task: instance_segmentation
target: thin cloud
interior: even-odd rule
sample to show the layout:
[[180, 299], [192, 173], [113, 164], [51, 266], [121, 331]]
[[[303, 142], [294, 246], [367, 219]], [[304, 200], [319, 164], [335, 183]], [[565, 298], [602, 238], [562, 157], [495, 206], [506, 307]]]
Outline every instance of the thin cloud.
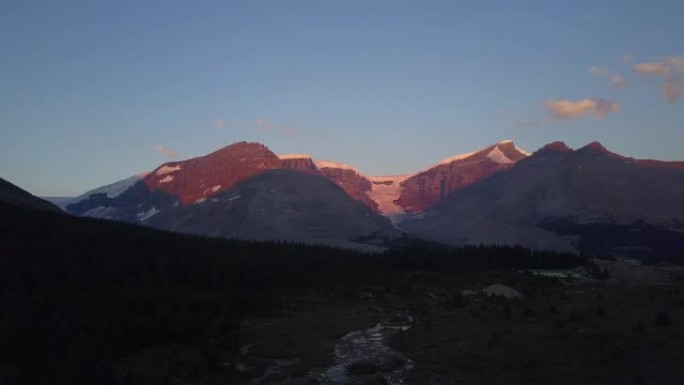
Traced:
[[257, 127], [261, 130], [264, 131], [268, 131], [272, 129], [272, 126], [269, 121], [268, 121], [264, 119], [257, 119], [256, 122]]
[[592, 115], [597, 118], [601, 118], [610, 113], [620, 111], [621, 107], [619, 103], [599, 98], [582, 99], [575, 102], [567, 100], [552, 100], [546, 102], [546, 106], [549, 112], [556, 118], [564, 120], [573, 120], [588, 115]]
[[684, 74], [684, 56], [670, 56], [655, 61], [633, 64], [633, 70], [638, 73], [645, 75], [653, 75], [663, 78], [663, 82], [661, 86], [661, 94], [668, 103], [673, 103], [681, 97], [684, 93], [684, 87], [681, 78]]
[[163, 145], [158, 145], [155, 147], [155, 151], [163, 155], [168, 158], [174, 158], [178, 156], [176, 152], [169, 148]]
[[641, 74], [650, 75], [669, 76], [671, 73], [671, 67], [663, 62], [647, 62], [643, 63], [634, 64], [633, 67], [634, 71]]
[[552, 120], [548, 119], [537, 119], [533, 120], [522, 120], [515, 122], [515, 126], [518, 128], [533, 128], [546, 126], [552, 124]]
[[623, 56], [623, 62], [627, 63], [631, 63], [633, 59], [633, 54], [630, 52], [626, 52]]
[[281, 126], [273, 124], [269, 121], [264, 119], [257, 119], [255, 122], [258, 129], [263, 133], [269, 133], [280, 134], [290, 136], [295, 136], [299, 134], [298, 130], [294, 128]]
[[212, 126], [215, 128], [223, 128], [225, 123], [223, 119], [217, 119], [213, 121]]
[[672, 103], [681, 97], [684, 93], [684, 87], [679, 77], [672, 77], [665, 80], [661, 87], [661, 93], [668, 103]]
[[592, 75], [601, 78], [608, 79], [610, 84], [614, 87], [619, 88], [624, 88], [627, 86], [627, 82], [619, 75], [606, 69], [598, 67], [591, 67], [587, 71]]

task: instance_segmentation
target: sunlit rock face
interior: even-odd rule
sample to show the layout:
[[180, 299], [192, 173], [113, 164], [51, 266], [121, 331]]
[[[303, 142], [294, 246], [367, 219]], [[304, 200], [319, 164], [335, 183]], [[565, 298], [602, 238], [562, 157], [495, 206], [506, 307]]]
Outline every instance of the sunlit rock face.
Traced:
[[484, 179], [495, 173], [512, 167], [516, 162], [530, 155], [518, 148], [510, 141], [504, 141], [471, 153], [459, 155], [443, 160], [429, 169], [408, 178], [401, 183], [402, 187], [401, 193], [396, 202], [405, 212], [412, 213], [421, 212], [436, 204], [449, 195], [461, 189]]
[[626, 256], [643, 260], [684, 252], [684, 167], [682, 162], [664, 162], [649, 160], [638, 160], [610, 152], [599, 143], [592, 143], [577, 150], [571, 150], [564, 143], [557, 142], [546, 146], [509, 168], [453, 193], [434, 206], [402, 224], [402, 229], [435, 241], [456, 244], [516, 244], [534, 248], [589, 252], [604, 255]]
[[182, 161], [165, 163], [149, 174], [143, 180], [150, 191], [161, 190], [175, 197], [183, 204], [189, 204], [235, 186], [238, 183], [250, 177], [256, 176], [266, 170], [282, 168], [282, 161], [264, 145], [256, 143], [239, 142], [204, 156]]
[[314, 163], [314, 162], [310, 155], [306, 154], [288, 154], [284, 155], [278, 155], [282, 162], [283, 167], [296, 170], [312, 173], [318, 174], [318, 170]]
[[388, 220], [371, 208], [373, 203], [365, 194], [366, 202], [359, 202], [349, 194], [371, 183], [353, 171], [324, 168], [320, 171], [308, 156], [277, 156], [262, 144], [240, 142], [205, 156], [182, 161], [165, 163], [149, 173], [101, 188], [68, 204], [67, 209], [72, 214], [137, 223], [173, 231], [239, 239], [291, 241], [324, 244], [373, 251], [386, 247], [402, 234]]
[[357, 170], [345, 168], [332, 167], [319, 163], [319, 173], [342, 188], [350, 197], [363, 203], [378, 213], [378, 203], [372, 200], [367, 194], [372, 188], [372, 183], [367, 177], [361, 174]]
[[414, 174], [383, 176], [369, 176], [355, 167], [344, 163], [313, 159], [308, 154], [291, 154], [279, 156], [285, 167], [322, 175], [337, 184], [351, 197], [365, 204], [377, 212], [387, 215], [421, 212], [434, 205], [450, 194], [462, 188], [479, 181], [499, 171], [509, 168], [518, 161], [530, 154], [516, 147], [512, 141], [503, 141], [473, 152], [454, 156], [442, 161], [425, 171]]

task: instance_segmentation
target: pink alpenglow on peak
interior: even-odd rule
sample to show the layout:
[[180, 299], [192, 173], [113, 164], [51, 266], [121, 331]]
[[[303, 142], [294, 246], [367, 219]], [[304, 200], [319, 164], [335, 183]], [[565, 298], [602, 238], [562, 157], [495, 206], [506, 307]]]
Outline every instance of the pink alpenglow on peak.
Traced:
[[351, 170], [360, 173], [360, 172], [357, 168], [353, 166], [348, 164], [331, 161], [318, 159], [313, 160], [317, 168], [321, 169], [325, 168], [329, 168], [347, 170]]
[[311, 159], [311, 156], [308, 154], [282, 154], [277, 156], [282, 160], [297, 159]]

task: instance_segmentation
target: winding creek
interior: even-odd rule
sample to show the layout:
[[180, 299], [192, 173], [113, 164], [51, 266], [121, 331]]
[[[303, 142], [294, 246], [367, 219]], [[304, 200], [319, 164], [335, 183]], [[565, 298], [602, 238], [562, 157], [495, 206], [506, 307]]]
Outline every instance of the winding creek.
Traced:
[[277, 360], [274, 366], [267, 369], [265, 374], [250, 383], [254, 385], [278, 383], [283, 384], [357, 385], [373, 383], [379, 383], [391, 385], [406, 385], [405, 379], [406, 373], [414, 367], [414, 362], [388, 346], [387, 341], [394, 336], [411, 328], [414, 319], [405, 313], [397, 313], [393, 319], [365, 329], [351, 331], [338, 340], [334, 349], [334, 361], [330, 367], [313, 369], [303, 378], [291, 378], [278, 382], [268, 381], [269, 374], [276, 372], [298, 361]]
[[410, 329], [413, 320], [409, 315], [399, 315], [400, 321], [382, 323], [370, 328], [350, 332], [340, 339], [335, 348], [335, 359], [333, 365], [320, 373], [312, 372], [313, 377], [319, 380], [321, 384], [359, 384], [380, 376], [388, 385], [396, 385], [405, 384], [403, 377], [413, 367], [414, 363], [400, 353], [391, 349], [385, 342], [396, 334]]

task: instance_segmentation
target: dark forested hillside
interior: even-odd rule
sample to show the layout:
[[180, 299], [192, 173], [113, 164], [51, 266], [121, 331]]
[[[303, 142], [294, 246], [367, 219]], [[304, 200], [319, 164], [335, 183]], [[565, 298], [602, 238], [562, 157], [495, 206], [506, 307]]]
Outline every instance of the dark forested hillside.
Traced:
[[47, 201], [34, 196], [28, 192], [9, 182], [1, 178], [0, 179], [0, 202], [3, 203], [23, 206], [53, 211], [58, 212], [62, 212], [59, 208], [53, 204]]
[[368, 284], [391, 287], [405, 271], [433, 270], [442, 272], [527, 267], [569, 267], [583, 263], [585, 258], [569, 255], [533, 252], [520, 248], [476, 247], [455, 249], [417, 248], [390, 251], [382, 254], [367, 254], [329, 247], [281, 243], [264, 243], [216, 239], [176, 234], [128, 224], [82, 218], [2, 204], [0, 210], [0, 382], [33, 384], [138, 383], [147, 381], [123, 370], [125, 359], [151, 348], [170, 345], [186, 347], [199, 355], [187, 375], [201, 377], [208, 384], [217, 372], [222, 381], [234, 374], [234, 369], [221, 367], [218, 363], [236, 354], [240, 345], [237, 332], [241, 318], [247, 315], [283, 313], [283, 298], [289, 292], [303, 288], [341, 298]]

